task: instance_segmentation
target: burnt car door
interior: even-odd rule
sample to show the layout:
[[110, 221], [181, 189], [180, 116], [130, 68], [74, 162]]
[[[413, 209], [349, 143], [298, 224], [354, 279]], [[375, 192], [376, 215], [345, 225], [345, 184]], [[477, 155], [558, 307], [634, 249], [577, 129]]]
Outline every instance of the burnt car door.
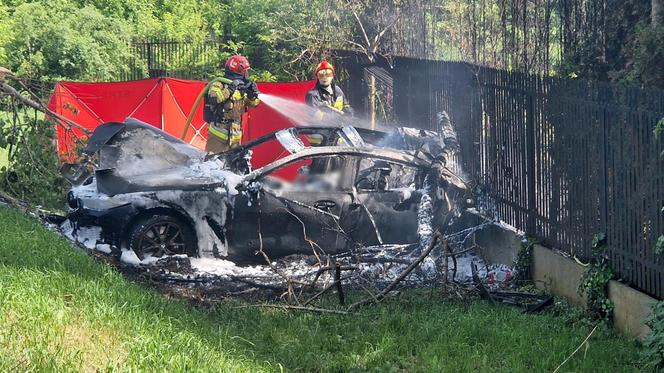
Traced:
[[303, 164], [296, 178], [290, 181], [277, 177], [279, 170], [293, 163], [285, 164], [255, 178], [235, 199], [233, 215], [228, 229], [229, 253], [236, 258], [251, 260], [262, 259], [262, 255], [256, 258], [256, 252], [261, 249], [270, 259], [293, 254], [329, 254], [348, 249], [350, 244], [342, 222], [342, 213], [347, 210], [351, 202], [352, 179], [347, 174], [347, 157], [334, 155], [324, 157], [306, 156], [297, 159], [297, 164]]
[[354, 221], [354, 227], [349, 234], [353, 240], [364, 245], [393, 244], [401, 244], [414, 243], [418, 241], [418, 210], [422, 195], [421, 189], [425, 170], [419, 167], [368, 157], [355, 159], [354, 199], [345, 215], [347, 219]]

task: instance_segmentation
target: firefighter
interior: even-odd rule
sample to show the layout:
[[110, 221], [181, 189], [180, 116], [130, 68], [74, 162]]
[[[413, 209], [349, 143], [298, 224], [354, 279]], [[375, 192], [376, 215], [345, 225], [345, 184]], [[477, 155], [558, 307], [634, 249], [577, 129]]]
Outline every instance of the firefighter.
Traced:
[[242, 138], [242, 116], [249, 108], [257, 106], [260, 102], [258, 97], [259, 93], [256, 83], [247, 78], [247, 72], [251, 67], [246, 57], [239, 55], [235, 55], [226, 60], [224, 78], [212, 83], [205, 97], [204, 118], [208, 125], [208, 140], [206, 146], [206, 150], [211, 153], [219, 153], [238, 146]]
[[315, 75], [317, 79], [317, 84], [306, 94], [306, 104], [317, 109], [313, 116], [316, 121], [323, 121], [331, 115], [351, 115], [352, 117], [353, 112], [341, 88], [336, 85], [334, 81], [334, 75], [335, 71], [334, 66], [324, 59], [317, 66], [315, 70]]

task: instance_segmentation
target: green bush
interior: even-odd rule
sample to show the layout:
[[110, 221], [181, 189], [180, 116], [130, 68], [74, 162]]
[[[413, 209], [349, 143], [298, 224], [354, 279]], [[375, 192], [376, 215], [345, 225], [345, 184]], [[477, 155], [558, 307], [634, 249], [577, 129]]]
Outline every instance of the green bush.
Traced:
[[68, 1], [57, 1], [49, 4], [40, 2], [22, 4], [13, 9], [8, 21], [11, 25], [11, 35], [4, 48], [13, 52], [7, 55], [7, 67], [16, 72], [19, 76], [44, 80], [72, 79], [77, 80], [110, 80], [118, 77], [122, 70], [126, 68], [124, 62], [129, 54], [128, 39], [129, 31], [125, 23], [103, 15], [93, 7], [74, 8]]
[[587, 298], [588, 312], [592, 318], [603, 319], [610, 319], [614, 306], [608, 296], [608, 287], [609, 281], [613, 278], [613, 274], [609, 266], [606, 255], [607, 245], [605, 233], [599, 233], [593, 238], [590, 264], [583, 274], [581, 283], [578, 290], [580, 294], [585, 294]]
[[532, 257], [533, 248], [535, 244], [535, 240], [529, 240], [522, 243], [517, 255], [514, 269], [516, 274], [516, 280], [521, 284], [527, 284], [532, 282], [532, 269], [533, 255]]
[[647, 86], [664, 87], [664, 69], [662, 69], [662, 62], [664, 59], [664, 26], [653, 27], [649, 24], [645, 24], [640, 27], [636, 33], [635, 41], [633, 70], [628, 74], [627, 81], [631, 80]]
[[5, 191], [17, 198], [44, 207], [54, 209], [62, 209], [69, 184], [61, 175], [59, 171], [60, 164], [55, 147], [55, 131], [52, 123], [41, 119], [28, 118], [27, 113], [17, 122], [23, 125], [11, 126], [0, 119], [0, 148], [11, 148], [8, 165], [0, 167], [0, 189]]
[[664, 370], [664, 301], [660, 301], [652, 307], [652, 311], [647, 324], [652, 330], [652, 331], [644, 341], [643, 348], [641, 352], [642, 356], [642, 361], [645, 367], [658, 371]]

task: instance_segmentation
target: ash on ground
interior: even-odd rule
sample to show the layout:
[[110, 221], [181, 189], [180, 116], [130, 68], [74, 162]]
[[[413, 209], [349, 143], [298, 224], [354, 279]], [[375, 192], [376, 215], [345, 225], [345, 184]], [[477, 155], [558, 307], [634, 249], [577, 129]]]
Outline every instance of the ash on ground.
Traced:
[[[384, 289], [403, 273], [408, 266], [415, 262], [422, 252], [421, 244], [401, 245], [388, 245], [364, 247], [351, 253], [332, 256], [294, 255], [275, 260], [268, 264], [240, 264], [227, 260], [211, 258], [194, 258], [183, 255], [164, 256], [160, 258], [150, 257], [140, 260], [133, 251], [121, 250], [100, 242], [99, 231], [93, 229], [74, 232], [66, 220], [59, 228], [63, 235], [85, 249], [95, 251], [96, 256], [116, 266], [128, 277], [154, 284], [175, 296], [195, 299], [204, 302], [211, 302], [229, 297], [250, 294], [277, 296], [287, 290], [295, 288], [317, 291], [333, 284], [335, 280], [335, 267], [340, 266], [340, 279], [344, 289], [373, 290]], [[464, 247], [471, 231], [446, 236], [445, 242], [451, 243], [447, 251], [458, 255], [446, 255], [441, 243], [406, 277], [399, 284], [399, 288], [412, 288], [433, 287], [451, 283], [471, 287], [473, 283], [472, 264], [477, 267], [477, 276], [490, 287], [499, 287], [509, 283], [512, 277], [512, 269], [506, 266], [488, 264], [471, 248]]]

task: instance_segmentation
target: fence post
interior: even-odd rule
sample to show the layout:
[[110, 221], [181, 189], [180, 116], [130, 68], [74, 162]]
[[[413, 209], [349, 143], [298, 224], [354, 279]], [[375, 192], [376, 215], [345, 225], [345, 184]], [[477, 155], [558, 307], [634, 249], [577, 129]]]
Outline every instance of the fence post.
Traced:
[[152, 48], [152, 43], [150, 42], [146, 42], [145, 44], [146, 48], [147, 60], [147, 66], [149, 77], [152, 78], [152, 67], [153, 63]]
[[526, 152], [527, 168], [526, 172], [527, 184], [527, 210], [526, 233], [533, 236], [537, 236], [536, 219], [536, 174], [535, 135], [535, 99], [536, 91], [532, 90], [528, 96], [527, 114], [526, 123]]
[[608, 131], [607, 124], [607, 108], [603, 106], [601, 113], [602, 113], [599, 130], [601, 135], [599, 141], [601, 141], [601, 149], [599, 167], [600, 165], [599, 196], [600, 222], [599, 226], [601, 231], [609, 235], [608, 228], [608, 169], [608, 147], [609, 149], [607, 131]]

